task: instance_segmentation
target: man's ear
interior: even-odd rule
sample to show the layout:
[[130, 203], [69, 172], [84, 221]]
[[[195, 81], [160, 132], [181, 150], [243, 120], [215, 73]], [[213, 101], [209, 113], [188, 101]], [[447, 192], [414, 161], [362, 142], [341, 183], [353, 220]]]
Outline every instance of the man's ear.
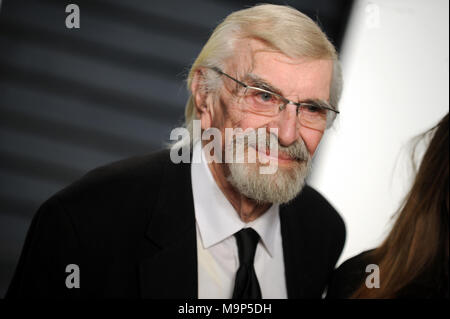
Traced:
[[201, 120], [201, 127], [204, 131], [212, 126], [212, 116], [213, 118], [212, 109], [212, 94], [204, 87], [205, 83], [204, 79], [205, 75], [205, 69], [200, 68], [195, 71], [192, 79], [191, 86], [192, 97], [194, 102], [195, 109], [197, 117]]

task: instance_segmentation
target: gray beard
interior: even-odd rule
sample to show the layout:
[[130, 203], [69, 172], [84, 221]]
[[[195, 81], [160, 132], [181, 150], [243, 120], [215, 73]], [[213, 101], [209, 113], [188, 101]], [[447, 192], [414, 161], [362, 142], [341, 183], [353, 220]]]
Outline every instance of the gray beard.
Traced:
[[[276, 203], [280, 204], [287, 203], [292, 200], [300, 193], [304, 186], [306, 178], [310, 174], [312, 160], [310, 155], [303, 140], [300, 140], [288, 147], [278, 146], [278, 150], [290, 155], [290, 156], [298, 160], [289, 168], [279, 166], [274, 174], [261, 174], [259, 169], [262, 164], [257, 162], [255, 163], [228, 163], [228, 166], [230, 174], [227, 178], [231, 185], [239, 192], [249, 198], [261, 203]], [[237, 144], [235, 139], [232, 144]], [[274, 139], [270, 138], [272, 144]], [[278, 138], [275, 142], [278, 143]]]

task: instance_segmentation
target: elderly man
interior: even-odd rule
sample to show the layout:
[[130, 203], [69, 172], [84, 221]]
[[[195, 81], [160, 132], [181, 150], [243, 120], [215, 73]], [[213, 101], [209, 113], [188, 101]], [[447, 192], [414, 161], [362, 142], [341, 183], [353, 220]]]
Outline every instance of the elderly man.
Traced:
[[[194, 120], [200, 125], [203, 136], [174, 144], [176, 154], [180, 145], [192, 145], [192, 158], [202, 159], [199, 164], [175, 163], [171, 159], [174, 149], [114, 163], [94, 170], [44, 203], [33, 220], [15, 275], [8, 292], [9, 297], [126, 297], [173, 298], [321, 298], [345, 242], [345, 227], [339, 215], [321, 195], [304, 183], [310, 168], [311, 160], [326, 129], [336, 116], [341, 87], [339, 67], [334, 47], [316, 24], [301, 13], [287, 6], [261, 5], [230, 14], [215, 30], [191, 68], [188, 85], [191, 95], [186, 108], [186, 127], [192, 133]], [[268, 132], [266, 143], [237, 138], [238, 134], [226, 140], [226, 128]], [[222, 161], [227, 150], [238, 149], [238, 144], [243, 145], [245, 162]], [[212, 154], [204, 148], [212, 138], [212, 129], [220, 133], [221, 149]], [[275, 165], [276, 169], [266, 174], [261, 173], [260, 168]], [[251, 149], [256, 151], [257, 162], [248, 161]]]

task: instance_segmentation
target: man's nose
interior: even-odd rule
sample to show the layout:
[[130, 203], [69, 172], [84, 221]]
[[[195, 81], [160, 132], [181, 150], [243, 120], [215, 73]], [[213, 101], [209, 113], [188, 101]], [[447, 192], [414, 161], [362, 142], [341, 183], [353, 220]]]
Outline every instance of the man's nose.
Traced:
[[278, 122], [278, 137], [280, 144], [284, 146], [288, 146], [294, 143], [299, 137], [299, 132], [297, 116], [297, 105], [287, 104], [285, 109], [280, 112]]

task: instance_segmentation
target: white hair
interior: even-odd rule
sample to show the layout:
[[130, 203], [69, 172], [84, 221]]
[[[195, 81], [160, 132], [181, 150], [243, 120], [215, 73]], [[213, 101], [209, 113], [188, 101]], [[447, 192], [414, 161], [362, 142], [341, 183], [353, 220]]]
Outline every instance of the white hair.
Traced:
[[[242, 39], [258, 39], [263, 41], [270, 47], [292, 58], [329, 59], [333, 61], [333, 73], [330, 91], [330, 104], [337, 108], [342, 90], [342, 77], [340, 65], [335, 48], [321, 29], [312, 19], [292, 7], [280, 5], [264, 4], [234, 12], [226, 17], [224, 21], [217, 26], [190, 69], [187, 81], [188, 90], [190, 91], [193, 78], [196, 71], [200, 68], [205, 68], [203, 75], [203, 82], [200, 89], [215, 93], [219, 90], [222, 82], [214, 71], [209, 69], [215, 67], [224, 69], [226, 59], [233, 55], [236, 41]], [[195, 102], [191, 94], [187, 102], [185, 110], [185, 125], [192, 138], [192, 121], [197, 117], [196, 113]]]

